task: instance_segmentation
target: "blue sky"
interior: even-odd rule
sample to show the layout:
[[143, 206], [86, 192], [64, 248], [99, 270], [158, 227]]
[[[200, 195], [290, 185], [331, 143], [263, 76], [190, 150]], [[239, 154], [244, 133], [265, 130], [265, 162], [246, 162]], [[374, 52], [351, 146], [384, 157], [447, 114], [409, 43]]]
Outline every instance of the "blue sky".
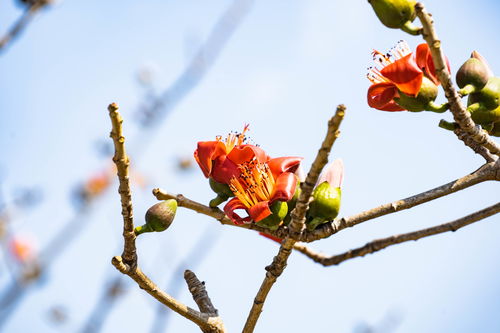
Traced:
[[[371, 65], [371, 49], [387, 50], [403, 38], [414, 48], [423, 40], [381, 26], [366, 1], [256, 1], [206, 77], [147, 137], [133, 119], [143, 94], [135, 76], [143, 66], [155, 68], [154, 87], [161, 92], [180, 74], [230, 1], [76, 1], [66, 0], [43, 12], [0, 58], [0, 165], [7, 194], [17, 187], [35, 185], [44, 189], [44, 203], [14, 220], [14, 231], [35, 234], [41, 247], [75, 214], [70, 198], [72, 188], [108, 163], [96, 150], [97, 144], [108, 140], [110, 125], [106, 108], [111, 101], [119, 104], [125, 120], [125, 130], [134, 168], [148, 179], [147, 189], [134, 188], [134, 206], [137, 224], [149, 206], [156, 202], [149, 190], [157, 186], [205, 203], [213, 196], [199, 169], [180, 174], [176, 168], [177, 157], [191, 156], [197, 141], [209, 140], [250, 123], [252, 139], [273, 156], [304, 155], [304, 166], [308, 168], [322, 140], [328, 120], [339, 102], [347, 105], [346, 118], [332, 156], [343, 158], [346, 168], [341, 215], [349, 215], [441, 185], [475, 170], [483, 162], [450, 133], [437, 127], [440, 118], [452, 119], [449, 114], [413, 113], [388, 113], [371, 110], [366, 104], [366, 68]], [[288, 267], [271, 292], [256, 331], [278, 331], [351, 332], [362, 323], [376, 325], [394, 312], [400, 321], [397, 332], [499, 332], [500, 289], [497, 282], [500, 247], [497, 237], [500, 231], [498, 216], [459, 231], [393, 247], [367, 257], [346, 262], [337, 267], [323, 268], [299, 254], [292, 255]], [[277, 251], [277, 245], [250, 232], [221, 226], [216, 221], [180, 208], [173, 226], [165, 233], [144, 235], [137, 240], [143, 270], [162, 286], [202, 234], [218, 235], [215, 246], [194, 270], [203, 280], [229, 331], [240, 331], [267, 266]], [[118, 274], [110, 265], [110, 258], [119, 253], [121, 230], [119, 197], [114, 188], [93, 207], [82, 232], [54, 263], [44, 282], [33, 288], [4, 327], [5, 332], [72, 332], [80, 329], [109, 277]], [[314, 244], [313, 248], [329, 253], [341, 252], [374, 239], [450, 221], [498, 201], [498, 184], [486, 183], [404, 212], [370, 221]], [[500, 6], [496, 1], [441, 1], [426, 1], [427, 9], [432, 12], [452, 68], [456, 70], [475, 48], [488, 60], [494, 72], [500, 73], [497, 14]], [[130, 290], [108, 318], [103, 331], [149, 331], [157, 303], [130, 282]], [[0, 2], [0, 31], [5, 31], [20, 12], [10, 1]], [[46, 319], [52, 305], [65, 307], [69, 320], [58, 327]], [[195, 325], [173, 315], [167, 331], [197, 332]], [[179, 297], [186, 304], [194, 305], [184, 287]], [[2, 264], [0, 282], [7, 284]], [[441, 91], [437, 101], [445, 100]]]

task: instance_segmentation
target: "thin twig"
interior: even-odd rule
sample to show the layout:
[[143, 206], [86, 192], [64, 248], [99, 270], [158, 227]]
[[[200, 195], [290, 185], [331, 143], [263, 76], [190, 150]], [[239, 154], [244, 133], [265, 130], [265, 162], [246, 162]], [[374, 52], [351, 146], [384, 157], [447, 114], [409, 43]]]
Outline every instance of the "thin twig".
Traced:
[[184, 273], [184, 278], [188, 286], [188, 288], [194, 300], [198, 306], [201, 312], [212, 314], [218, 317], [218, 310], [214, 307], [210, 298], [209, 297], [205, 287], [205, 283], [200, 281], [194, 273], [187, 269]]
[[301, 241], [307, 242], [311, 242], [319, 239], [326, 238], [342, 230], [366, 221], [374, 219], [378, 217], [408, 209], [427, 202], [467, 188], [482, 182], [490, 180], [500, 180], [500, 165], [498, 161], [488, 163], [484, 165], [477, 171], [446, 184], [416, 195], [403, 199], [382, 205], [346, 218], [341, 218], [325, 224], [321, 225], [312, 232], [304, 232]]
[[272, 263], [265, 268], [267, 272], [258, 292], [255, 298], [243, 329], [243, 333], [250, 333], [254, 331], [257, 322], [262, 311], [263, 306], [269, 292], [279, 276], [283, 273], [287, 263], [287, 260], [291, 253], [294, 245], [300, 237], [304, 227], [305, 217], [312, 191], [321, 171], [328, 161], [328, 156], [333, 144], [340, 133], [338, 129], [345, 113], [345, 105], [339, 105], [336, 110], [335, 114], [328, 123], [328, 128], [326, 136], [320, 148], [308, 174], [305, 181], [301, 186], [302, 191], [295, 208], [291, 215], [290, 232], [282, 243], [278, 253], [274, 258]]
[[112, 130], [110, 135], [113, 140], [115, 148], [115, 154], [112, 160], [116, 163], [119, 182], [119, 191], [121, 198], [124, 229], [123, 233], [124, 241], [124, 248], [122, 257], [118, 256], [113, 257], [112, 262], [116, 269], [132, 278], [140, 287], [162, 303], [174, 311], [198, 325], [205, 332], [216, 332], [220, 333], [224, 332], [223, 325], [221, 330], [221, 319], [210, 314], [200, 312], [188, 307], [163, 291], [146, 276], [140, 269], [137, 264], [137, 256], [135, 244], [135, 238], [132, 209], [131, 194], [128, 176], [129, 159], [126, 153], [122, 128], [122, 124], [123, 120], [118, 112], [118, 106], [113, 103], [108, 108], [112, 124]]
[[[416, 12], [423, 26], [423, 37], [429, 46], [432, 57], [436, 70], [437, 75], [442, 85], [450, 105], [450, 109], [453, 115], [455, 121], [465, 133], [471, 137], [474, 141], [488, 149], [493, 155], [500, 155], [500, 145], [491, 139], [491, 138], [480, 126], [475, 124], [470, 115], [466, 110], [461, 101], [460, 97], [452, 83], [450, 74], [447, 69], [444, 53], [441, 48], [441, 42], [438, 37], [434, 28], [432, 17], [427, 12], [420, 2], [415, 5]], [[463, 142], [468, 146], [468, 141], [466, 140]]]
[[419, 239], [450, 231], [455, 231], [470, 224], [477, 222], [500, 212], [500, 202], [466, 216], [453, 221], [432, 227], [416, 231], [403, 234], [395, 235], [385, 238], [375, 240], [368, 243], [363, 246], [337, 255], [329, 256], [313, 251], [303, 244], [296, 244], [295, 249], [312, 259], [312, 260], [325, 266], [337, 265], [349, 259], [357, 257], [361, 257], [367, 254], [376, 252], [393, 245], [413, 240], [415, 241]]
[[249, 229], [269, 234], [278, 238], [285, 238], [288, 232], [288, 228], [282, 227], [275, 231], [272, 231], [266, 228], [259, 226], [255, 223], [249, 224], [235, 224], [227, 217], [223, 211], [218, 208], [212, 208], [187, 198], [181, 194], [171, 194], [159, 188], [155, 188], [153, 191], [153, 195], [159, 200], [175, 199], [179, 207], [183, 207], [208, 216], [212, 217], [217, 220], [223, 225], [226, 225]]

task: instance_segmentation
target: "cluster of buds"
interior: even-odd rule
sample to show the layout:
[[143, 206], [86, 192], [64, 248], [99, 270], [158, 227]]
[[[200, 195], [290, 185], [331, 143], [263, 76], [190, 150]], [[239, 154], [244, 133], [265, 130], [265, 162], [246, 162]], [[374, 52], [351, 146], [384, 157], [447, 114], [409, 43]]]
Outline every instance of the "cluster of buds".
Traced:
[[[254, 223], [270, 230], [276, 230], [279, 226], [290, 222], [290, 214], [300, 193], [300, 181], [299, 176], [302, 157], [282, 157], [272, 158], [259, 146], [246, 143], [247, 139], [245, 135], [248, 130], [248, 125], [241, 133], [231, 133], [224, 139], [219, 136], [213, 141], [198, 142], [194, 156], [205, 176], [209, 181], [210, 186], [217, 195], [209, 204], [213, 208], [230, 199], [224, 206], [224, 212], [235, 224]], [[338, 212], [340, 200], [334, 202], [330, 199], [332, 195], [331, 190], [320, 183], [313, 194], [316, 209], [311, 208], [308, 213], [308, 221], [314, 221], [309, 228], [313, 228], [332, 216], [332, 211]], [[328, 211], [325, 207], [330, 205], [336, 206]]]
[[495, 77], [486, 61], [477, 51], [473, 51], [470, 58], [463, 64], [457, 72], [456, 77], [457, 85], [461, 88], [459, 92], [462, 96], [468, 96], [467, 110], [471, 113], [472, 119], [492, 135], [496, 136], [500, 136], [500, 77]]

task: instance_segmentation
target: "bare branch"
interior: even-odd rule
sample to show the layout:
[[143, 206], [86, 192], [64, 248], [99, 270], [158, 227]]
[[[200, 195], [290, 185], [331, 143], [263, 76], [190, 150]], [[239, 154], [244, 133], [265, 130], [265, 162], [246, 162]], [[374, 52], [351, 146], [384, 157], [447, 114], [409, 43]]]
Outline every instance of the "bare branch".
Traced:
[[157, 188], [153, 190], [153, 195], [159, 200], [176, 199], [178, 206], [183, 207], [208, 216], [212, 217], [217, 220], [222, 224], [232, 226], [263, 232], [279, 238], [285, 238], [288, 233], [288, 227], [280, 227], [277, 231], [272, 231], [266, 228], [259, 226], [255, 223], [249, 224], [235, 224], [227, 217], [223, 211], [218, 208], [212, 208], [187, 198], [181, 194], [171, 194], [161, 189]]
[[125, 139], [123, 135], [122, 126], [123, 119], [118, 112], [118, 106], [114, 103], [109, 105], [108, 109], [112, 124], [112, 129], [110, 136], [113, 140], [115, 148], [115, 153], [113, 159], [114, 163], [116, 164], [119, 181], [119, 187], [118, 191], [121, 197], [122, 213], [124, 224], [123, 234], [124, 238], [124, 250], [122, 256], [124, 262], [134, 268], [137, 264], [137, 258], [135, 242], [136, 236], [134, 232], [133, 215], [133, 211], [131, 199], [131, 193], [129, 181], [129, 170], [128, 170], [130, 162], [125, 149]]
[[468, 146], [475, 152], [483, 157], [488, 163], [490, 162], [494, 162], [497, 158], [496, 156], [491, 154], [488, 149], [474, 141], [468, 134], [459, 128], [455, 128], [454, 132], [459, 139], [464, 142], [464, 144]]
[[210, 314], [200, 312], [188, 307], [163, 291], [146, 276], [140, 269], [137, 264], [137, 257], [135, 243], [136, 237], [134, 231], [131, 196], [128, 173], [129, 159], [126, 153], [122, 128], [123, 119], [118, 112], [118, 106], [113, 103], [108, 108], [112, 124], [112, 130], [110, 135], [113, 140], [115, 148], [115, 153], [113, 160], [117, 167], [117, 171], [120, 184], [119, 189], [122, 205], [122, 212], [124, 227], [123, 235], [125, 243], [124, 245], [123, 258], [119, 256], [113, 257], [112, 262], [116, 269], [132, 278], [140, 287], [169, 308], [198, 325], [204, 332], [215, 332], [220, 333], [224, 332], [221, 319]]
[[352, 227], [360, 223], [374, 219], [378, 217], [393, 213], [410, 208], [464, 189], [488, 180], [500, 180], [500, 164], [497, 162], [491, 162], [484, 165], [476, 171], [470, 174], [446, 184], [419, 194], [403, 199], [382, 205], [346, 218], [341, 218], [319, 226], [318, 228], [311, 232], [305, 231], [301, 240], [307, 242], [311, 242], [319, 239], [326, 238], [346, 228]]
[[[429, 46], [433, 61], [435, 65], [437, 75], [442, 85], [450, 105], [450, 109], [453, 115], [455, 121], [466, 134], [476, 142], [489, 150], [493, 155], [500, 155], [500, 145], [491, 139], [489, 135], [479, 126], [474, 123], [470, 115], [466, 110], [462, 103], [460, 98], [452, 83], [450, 74], [447, 69], [444, 53], [441, 48], [441, 42], [438, 37], [434, 28], [432, 19], [420, 2], [415, 5], [416, 12], [423, 26], [423, 37]], [[468, 140], [463, 140], [466, 145], [470, 145]]]
[[301, 186], [302, 191], [297, 202], [296, 208], [291, 213], [292, 220], [290, 224], [290, 232], [282, 243], [278, 253], [274, 258], [272, 263], [265, 268], [267, 272], [259, 290], [255, 298], [251, 309], [242, 332], [247, 333], [253, 332], [262, 310], [265, 301], [270, 290], [278, 278], [284, 270], [287, 264], [287, 260], [291, 253], [294, 245], [301, 236], [305, 221], [305, 216], [313, 189], [321, 171], [328, 161], [328, 156], [332, 146], [339, 134], [339, 127], [345, 113], [345, 105], [339, 105], [334, 116], [330, 119], [326, 136], [320, 148], [308, 174], [305, 181]]
[[353, 249], [341, 254], [330, 256], [315, 252], [303, 244], [296, 244], [294, 248], [295, 249], [312, 259], [312, 260], [325, 266], [337, 265], [349, 259], [357, 257], [361, 257], [367, 254], [376, 252], [390, 246], [409, 241], [423, 238], [450, 231], [455, 231], [463, 227], [481, 220], [500, 212], [500, 202], [466, 216], [453, 221], [432, 227], [412, 232], [392, 236], [372, 241], [359, 248]]

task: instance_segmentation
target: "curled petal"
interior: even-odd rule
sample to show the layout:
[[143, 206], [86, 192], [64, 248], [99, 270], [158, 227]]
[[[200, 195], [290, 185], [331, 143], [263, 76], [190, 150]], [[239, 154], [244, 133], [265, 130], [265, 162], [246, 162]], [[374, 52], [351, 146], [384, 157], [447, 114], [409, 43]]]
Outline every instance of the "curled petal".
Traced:
[[367, 97], [367, 101], [369, 106], [376, 109], [386, 111], [402, 111], [405, 110], [395, 103], [393, 99], [400, 96], [395, 85], [389, 82], [382, 82], [380, 83], [376, 83], [369, 87]]
[[271, 195], [271, 202], [278, 201], [276, 200], [283, 201], [287, 201], [291, 200], [295, 193], [297, 182], [297, 176], [290, 172], [286, 172], [279, 175], [275, 181], [275, 185], [273, 191]]
[[273, 175], [274, 179], [277, 179], [279, 175], [285, 172], [289, 172], [293, 173], [299, 168], [300, 162], [304, 159], [301, 157], [280, 157], [276, 158], [270, 159], [267, 163]]
[[259, 232], [259, 234], [278, 243], [281, 243], [282, 241], [282, 239], [268, 234], [267, 233]]
[[262, 220], [272, 214], [272, 213], [269, 207], [269, 201], [265, 200], [267, 201], [261, 201], [259, 202], [255, 205], [249, 208], [248, 211], [250, 217], [253, 221], [258, 222]]
[[250, 222], [251, 220], [250, 216], [242, 218], [237, 213], [233, 212], [238, 209], [242, 209], [247, 210], [246, 206], [237, 198], [234, 198], [227, 202], [224, 208], [224, 211], [227, 216], [231, 219], [233, 223], [237, 224], [241, 224]]
[[255, 157], [260, 163], [266, 162], [269, 158], [267, 154], [260, 147], [253, 145], [242, 145], [238, 146], [235, 146], [228, 155], [228, 158], [236, 164], [242, 164], [251, 160]]
[[336, 159], [326, 167], [318, 178], [317, 185], [327, 181], [332, 187], [336, 188], [340, 188], [342, 185], [344, 174], [344, 165], [342, 159]]
[[233, 176], [237, 177], [240, 173], [238, 166], [225, 155], [221, 155], [214, 160], [212, 169], [211, 173], [211, 177], [218, 182], [225, 184], [229, 184], [231, 179]]
[[[436, 70], [428, 44], [424, 43], [418, 45], [416, 50], [415, 57], [418, 66], [424, 73], [434, 84], [439, 85], [440, 82], [436, 75]], [[451, 73], [450, 65], [447, 57], [445, 58], [447, 67], [449, 73]]]
[[409, 54], [383, 68], [380, 72], [385, 77], [391, 81], [399, 90], [412, 97], [416, 97], [421, 87], [423, 77], [423, 73], [417, 64], [413, 55]]
[[226, 154], [225, 144], [220, 141], [207, 141], [203, 142], [198, 142], [197, 148], [195, 152], [194, 151], [194, 156], [204, 175], [208, 178], [212, 170], [212, 160], [219, 156]]

